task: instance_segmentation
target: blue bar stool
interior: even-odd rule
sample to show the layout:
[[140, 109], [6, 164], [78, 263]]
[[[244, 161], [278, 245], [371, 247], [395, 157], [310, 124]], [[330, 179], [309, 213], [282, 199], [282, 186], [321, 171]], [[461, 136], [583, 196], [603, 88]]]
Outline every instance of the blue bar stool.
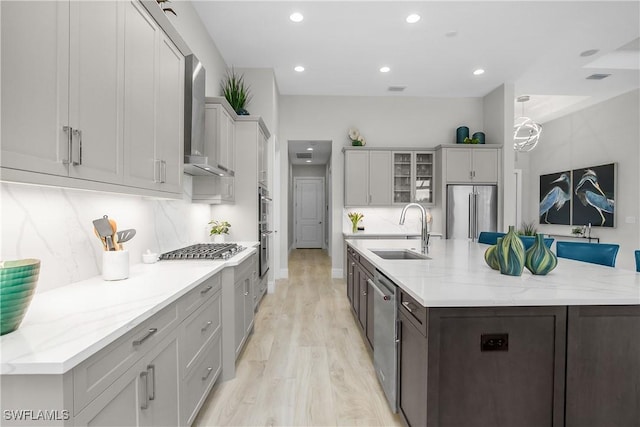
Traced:
[[497, 240], [499, 237], [503, 237], [507, 234], [506, 233], [496, 232], [486, 232], [484, 231], [479, 233], [478, 239], [478, 243], [490, 244], [491, 245], [497, 244]]
[[636, 267], [636, 271], [639, 272], [640, 272], [640, 250], [635, 250], [635, 255]]
[[564, 258], [587, 262], [597, 264], [614, 267], [619, 248], [619, 244], [608, 244], [590, 243], [574, 242], [558, 241], [556, 244], [557, 257]]
[[[535, 241], [536, 237], [534, 236], [519, 236], [522, 241], [524, 245], [525, 251], [529, 249], [533, 244]], [[553, 238], [544, 238], [544, 242], [547, 247], [550, 248], [554, 240]]]

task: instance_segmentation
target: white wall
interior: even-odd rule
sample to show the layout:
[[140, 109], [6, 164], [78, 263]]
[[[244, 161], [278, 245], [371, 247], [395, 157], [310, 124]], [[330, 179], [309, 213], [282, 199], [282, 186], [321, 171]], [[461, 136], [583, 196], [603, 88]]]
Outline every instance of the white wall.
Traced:
[[[600, 237], [602, 242], [620, 244], [620, 251], [617, 258], [616, 267], [630, 269], [635, 269], [635, 264], [633, 251], [640, 248], [640, 229], [638, 223], [640, 212], [640, 151], [639, 147], [640, 135], [640, 91], [636, 90], [572, 114], [543, 124], [543, 132], [538, 146], [530, 153], [518, 155], [518, 165], [527, 172], [524, 180], [527, 202], [524, 220], [538, 223], [539, 189], [539, 175], [554, 172], [616, 162], [617, 168], [615, 210], [616, 228], [592, 228], [592, 235]], [[549, 233], [569, 234], [571, 226], [541, 224], [538, 228], [540, 232]]]
[[[318, 96], [282, 96], [280, 100], [280, 124], [279, 137], [280, 141], [295, 140], [333, 140], [331, 161], [332, 175], [331, 222], [336, 225], [332, 229], [330, 237], [333, 275], [342, 277], [342, 237], [344, 178], [344, 159], [341, 148], [349, 144], [347, 133], [349, 128], [356, 127], [366, 139], [368, 147], [392, 147], [431, 148], [444, 143], [455, 143], [455, 129], [462, 125], [468, 126], [472, 132], [483, 131], [482, 98], [421, 98], [399, 97], [340, 97]], [[287, 168], [280, 168], [280, 191], [283, 196], [280, 208], [281, 216], [280, 230], [287, 230], [290, 213], [285, 196], [288, 192], [289, 172]], [[288, 238], [281, 237], [281, 271], [287, 271]], [[281, 164], [287, 164], [287, 152], [281, 151]], [[489, 141], [493, 136], [486, 132]]]
[[292, 165], [292, 177], [325, 177], [326, 171], [326, 165], [311, 165], [307, 166], [303, 165]]

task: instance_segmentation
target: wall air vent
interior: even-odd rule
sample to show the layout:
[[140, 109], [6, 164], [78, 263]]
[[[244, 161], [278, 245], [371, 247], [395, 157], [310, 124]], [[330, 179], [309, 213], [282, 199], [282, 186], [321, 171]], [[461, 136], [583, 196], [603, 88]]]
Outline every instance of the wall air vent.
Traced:
[[388, 89], [388, 91], [393, 92], [403, 92], [406, 88], [406, 86], [389, 86]]
[[296, 153], [296, 158], [299, 159], [311, 159], [312, 157], [312, 153], [308, 152], [303, 152], [299, 153]]
[[601, 74], [595, 73], [597, 74], [593, 74], [587, 77], [586, 78], [586, 79], [597, 80], [601, 80], [606, 78], [610, 76], [612, 74]]

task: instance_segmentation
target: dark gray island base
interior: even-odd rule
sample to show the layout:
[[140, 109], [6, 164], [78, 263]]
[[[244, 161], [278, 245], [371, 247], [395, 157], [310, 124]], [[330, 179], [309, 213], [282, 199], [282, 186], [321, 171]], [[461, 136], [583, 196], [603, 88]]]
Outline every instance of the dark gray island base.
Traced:
[[[403, 288], [402, 283], [395, 283], [398, 287], [398, 409], [407, 426], [522, 427], [558, 426], [577, 427], [640, 427], [640, 304], [584, 305], [427, 307]], [[360, 248], [350, 247], [347, 252], [355, 274], [348, 276], [348, 293], [355, 314], [369, 348], [375, 348], [366, 320], [374, 318], [373, 307], [367, 304], [367, 299], [356, 297], [370, 294], [372, 290], [362, 288], [367, 281], [358, 279], [379, 267], [390, 268]]]

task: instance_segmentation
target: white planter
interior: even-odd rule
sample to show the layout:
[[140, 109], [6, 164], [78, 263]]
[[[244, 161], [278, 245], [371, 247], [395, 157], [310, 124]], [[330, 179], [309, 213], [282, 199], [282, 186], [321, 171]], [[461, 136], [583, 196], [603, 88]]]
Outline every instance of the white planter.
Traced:
[[225, 241], [225, 235], [223, 234], [214, 234], [213, 236], [212, 234], [212, 239], [213, 243], [224, 243]]

